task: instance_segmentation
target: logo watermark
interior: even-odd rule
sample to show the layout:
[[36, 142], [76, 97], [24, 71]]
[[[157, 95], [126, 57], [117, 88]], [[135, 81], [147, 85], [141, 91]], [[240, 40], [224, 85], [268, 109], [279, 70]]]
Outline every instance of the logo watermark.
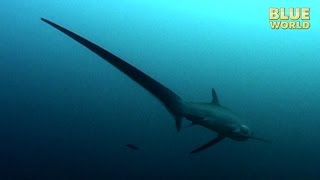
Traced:
[[274, 7], [269, 9], [269, 21], [271, 29], [276, 29], [274, 30], [281, 29], [285, 29], [283, 30], [290, 29], [309, 29], [310, 27], [310, 8], [274, 8]]

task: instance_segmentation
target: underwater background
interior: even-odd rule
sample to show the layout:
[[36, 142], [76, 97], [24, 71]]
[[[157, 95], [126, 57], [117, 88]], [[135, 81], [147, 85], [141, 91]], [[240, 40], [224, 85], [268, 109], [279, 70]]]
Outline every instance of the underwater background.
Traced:
[[[0, 148], [0, 179], [128, 179], [148, 177], [154, 179], [319, 179], [320, 151], [319, 131], [320, 127], [319, 109], [320, 105], [320, 47], [319, 42], [320, 4], [315, 1], [230, 1], [134, 0], [93, 0], [89, 1], [65, 0], [2, 0], [0, 4]], [[176, 131], [173, 118], [155, 98], [134, 82], [97, 56], [66, 36], [41, 21], [40, 17], [47, 18], [85, 37], [124, 59], [171, 89], [187, 101], [211, 101], [211, 87], [216, 89], [221, 104], [241, 115], [257, 136], [272, 140], [272, 145], [253, 140], [238, 142], [228, 139], [198, 154], [190, 155], [190, 151], [212, 139], [216, 134], [204, 128], [196, 126]], [[269, 7], [311, 7], [311, 28], [307, 30], [270, 30], [269, 19]], [[127, 148], [125, 144], [133, 144], [141, 148], [137, 152]], [[189, 121], [184, 121], [184, 126], [188, 125]]]

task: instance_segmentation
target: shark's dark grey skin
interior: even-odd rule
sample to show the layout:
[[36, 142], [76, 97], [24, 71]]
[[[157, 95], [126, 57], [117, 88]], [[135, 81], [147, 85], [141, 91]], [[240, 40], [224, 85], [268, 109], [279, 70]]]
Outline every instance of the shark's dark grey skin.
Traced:
[[241, 120], [238, 116], [228, 109], [220, 105], [218, 98], [214, 89], [212, 89], [212, 101], [208, 103], [199, 103], [183, 101], [177, 94], [135, 67], [99, 46], [61, 26], [41, 17], [41, 20], [47, 23], [81, 44], [108, 62], [139, 84], [153, 95], [159, 100], [160, 100], [170, 113], [174, 116], [177, 130], [181, 130], [182, 120], [184, 118], [192, 122], [192, 125], [199, 125], [216, 132], [218, 134], [217, 137], [191, 152], [192, 153], [196, 153], [205, 149], [217, 143], [226, 138], [229, 138], [238, 141], [244, 141], [250, 139], [254, 139], [266, 142], [270, 142], [264, 139], [255, 137], [249, 127], [241, 123]]

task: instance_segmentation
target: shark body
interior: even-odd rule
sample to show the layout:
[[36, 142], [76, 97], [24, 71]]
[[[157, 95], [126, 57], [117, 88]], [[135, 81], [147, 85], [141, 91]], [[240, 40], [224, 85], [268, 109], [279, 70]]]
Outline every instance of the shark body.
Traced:
[[207, 103], [187, 102], [185, 101], [179, 96], [171, 90], [140, 70], [108, 51], [81, 36], [53, 22], [43, 18], [40, 19], [68, 36], [84, 46], [119, 70], [140, 85], [158, 99], [174, 117], [177, 130], [180, 131], [182, 124], [182, 118], [186, 119], [192, 122], [192, 125], [198, 125], [204, 127], [217, 133], [216, 137], [205, 144], [191, 151], [191, 153], [196, 153], [208, 148], [221, 141], [226, 138], [238, 141], [244, 141], [250, 139], [254, 139], [269, 143], [270, 141], [260, 138], [254, 136], [250, 128], [246, 125], [241, 123], [241, 119], [235, 114], [227, 108], [221, 106], [216, 93], [212, 87], [212, 101]]

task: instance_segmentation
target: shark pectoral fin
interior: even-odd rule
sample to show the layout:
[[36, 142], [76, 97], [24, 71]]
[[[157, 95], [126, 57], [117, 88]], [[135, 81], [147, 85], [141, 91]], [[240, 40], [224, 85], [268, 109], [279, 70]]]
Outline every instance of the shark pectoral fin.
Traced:
[[219, 142], [225, 138], [225, 136], [219, 134], [217, 137], [205, 144], [198, 148], [193, 150], [194, 151], [189, 152], [192, 154], [199, 152], [210, 147]]

